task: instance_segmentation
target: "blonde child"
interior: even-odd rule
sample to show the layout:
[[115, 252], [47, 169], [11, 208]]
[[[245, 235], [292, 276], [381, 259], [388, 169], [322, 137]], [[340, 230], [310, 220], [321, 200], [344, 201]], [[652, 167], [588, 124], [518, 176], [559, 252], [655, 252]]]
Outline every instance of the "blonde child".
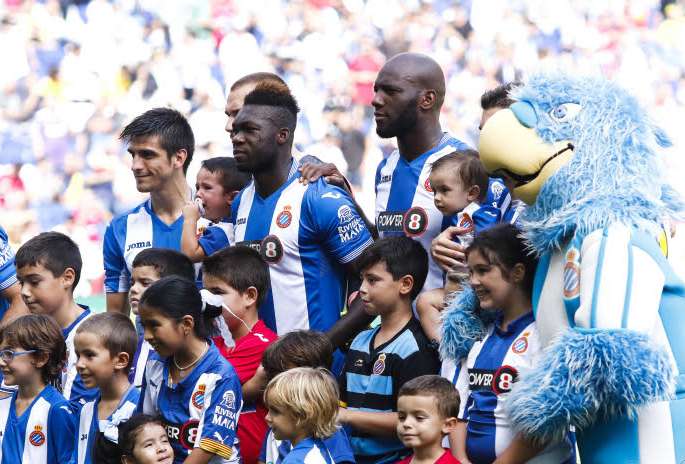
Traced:
[[333, 464], [333, 459], [323, 440], [336, 432], [336, 419], [338, 408], [338, 391], [336, 383], [330, 373], [324, 369], [301, 367], [283, 372], [270, 381], [264, 393], [264, 400], [268, 410], [266, 419], [277, 440], [289, 440], [293, 447], [289, 453], [275, 464], [297, 464], [305, 462], [309, 464]]

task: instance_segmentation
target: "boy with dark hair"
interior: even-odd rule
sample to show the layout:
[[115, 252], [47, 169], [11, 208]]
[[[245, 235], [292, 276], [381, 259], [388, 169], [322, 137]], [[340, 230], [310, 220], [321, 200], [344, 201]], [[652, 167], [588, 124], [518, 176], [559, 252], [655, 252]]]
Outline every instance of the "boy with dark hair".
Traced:
[[181, 243], [181, 251], [194, 262], [202, 261], [206, 257], [219, 250], [230, 245], [234, 241], [233, 227], [229, 220], [231, 213], [231, 205], [235, 196], [250, 182], [250, 175], [237, 170], [235, 159], [228, 157], [216, 157], [203, 161], [200, 169], [197, 174], [195, 202], [189, 202], [183, 209], [184, 222]]
[[[266, 382], [270, 381], [279, 374], [293, 368], [302, 367], [321, 368], [330, 369], [333, 362], [334, 347], [328, 337], [320, 332], [308, 330], [297, 330], [288, 333], [281, 337], [264, 352], [262, 363], [266, 376]], [[334, 464], [354, 464], [355, 460], [347, 434], [343, 428], [339, 428], [331, 437], [323, 440], [332, 458]], [[263, 442], [259, 459], [259, 464], [272, 463], [276, 464], [281, 462], [293, 447], [289, 440], [277, 440], [270, 429]]]
[[76, 435], [73, 460], [73, 464], [120, 464], [121, 454], [118, 444], [118, 426], [129, 418], [136, 408], [141, 391], [129, 383], [128, 374], [132, 365], [137, 345], [137, 334], [131, 320], [125, 315], [118, 313], [103, 313], [94, 315], [83, 323], [77, 330], [74, 344], [77, 357], [76, 367], [86, 386], [98, 387], [99, 393], [95, 399], [86, 403], [79, 412], [78, 431]]
[[358, 463], [380, 464], [396, 462], [406, 456], [409, 452], [396, 437], [397, 411], [396, 407], [398, 391], [407, 381], [424, 374], [438, 374], [440, 364], [436, 347], [430, 343], [413, 315], [412, 303], [421, 290], [428, 272], [428, 257], [421, 243], [407, 237], [389, 237], [375, 242], [360, 256], [357, 265], [361, 272], [362, 282], [360, 292], [366, 313], [380, 317], [381, 322], [378, 327], [360, 333], [353, 341], [347, 354], [345, 366], [340, 379], [342, 406], [338, 421], [352, 428], [352, 446]]
[[412, 454], [397, 464], [459, 464], [458, 460], [452, 456], [449, 450], [445, 450], [442, 445], [443, 438], [456, 428], [460, 402], [458, 393], [452, 384], [446, 379], [437, 375], [425, 375], [413, 379], [405, 383], [400, 389], [398, 395], [398, 413], [397, 434], [404, 445], [413, 450]]
[[181, 113], [169, 108], [155, 108], [138, 116], [123, 129], [121, 137], [128, 145], [127, 149], [131, 156], [131, 168], [138, 192], [147, 192], [150, 196], [144, 202], [128, 211], [113, 218], [106, 230], [103, 245], [103, 253], [105, 272], [105, 286], [108, 311], [129, 313], [127, 294], [132, 271], [132, 261], [141, 250], [153, 247], [180, 250], [183, 225], [182, 209], [186, 203], [192, 199], [192, 191], [186, 181], [185, 174], [193, 155], [194, 147], [194, 138], [190, 125]]
[[76, 354], [74, 350], [74, 337], [77, 329], [91, 314], [89, 307], [77, 304], [74, 300], [73, 293], [79, 281], [82, 265], [81, 255], [77, 245], [67, 236], [58, 232], [45, 232], [34, 237], [21, 246], [17, 252], [15, 259], [17, 270], [17, 277], [21, 285], [22, 296], [31, 313], [50, 315], [61, 328], [67, 347], [67, 362], [62, 374], [62, 392], [66, 399], [70, 401], [72, 409], [76, 410], [97, 394], [97, 388], [86, 388], [76, 369]]
[[[129, 293], [129, 304], [133, 312], [137, 315], [139, 302], [144, 291], [156, 281], [166, 276], [175, 275], [191, 280], [195, 280], [195, 270], [192, 262], [183, 254], [175, 250], [163, 248], [149, 248], [138, 253], [132, 263], [132, 274]], [[141, 387], [145, 368], [150, 351], [153, 349], [144, 339], [141, 333], [129, 373], [129, 380], [135, 387]]]
[[245, 246], [236, 246], [223, 249], [206, 258], [202, 268], [204, 292], [208, 292], [220, 298], [220, 304], [223, 308], [223, 318], [235, 343], [234, 347], [227, 347], [221, 337], [214, 337], [214, 342], [227, 360], [233, 365], [242, 386], [244, 403], [238, 422], [237, 435], [240, 442], [240, 451], [244, 464], [256, 464], [261, 444], [267, 429], [265, 418], [266, 410], [260, 397], [261, 388], [250, 389], [247, 384], [255, 376], [266, 348], [278, 338], [258, 317], [257, 308], [266, 296], [269, 286], [268, 267], [257, 251]]

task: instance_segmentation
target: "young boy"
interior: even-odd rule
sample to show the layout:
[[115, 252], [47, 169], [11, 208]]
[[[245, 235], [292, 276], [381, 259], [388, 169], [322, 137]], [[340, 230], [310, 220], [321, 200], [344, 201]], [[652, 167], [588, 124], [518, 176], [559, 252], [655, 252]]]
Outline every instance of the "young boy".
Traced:
[[412, 454], [397, 464], [459, 464], [458, 460], [452, 456], [449, 450], [445, 450], [442, 445], [442, 440], [446, 435], [455, 430], [459, 407], [459, 396], [453, 385], [446, 379], [436, 375], [427, 375], [411, 379], [401, 387], [398, 394], [398, 415], [397, 434], [404, 445], [413, 450]]
[[[452, 218], [456, 225], [468, 229], [465, 234], [458, 236], [455, 240], [465, 247], [469, 245], [475, 235], [509, 217], [510, 200], [505, 200], [500, 209], [495, 201], [492, 205], [484, 201], [489, 194], [497, 201], [505, 191], [504, 184], [498, 179], [490, 179], [475, 150], [465, 149], [453, 152], [439, 159], [433, 164], [429, 178], [431, 188], [434, 193], [434, 202], [437, 209], [447, 218]], [[423, 292], [417, 301], [416, 308], [423, 330], [430, 340], [439, 342], [440, 314], [443, 308], [445, 295], [452, 291], [460, 288], [461, 281], [469, 275], [465, 265], [457, 264], [447, 274], [445, 289], [436, 289]]]
[[56, 232], [45, 232], [34, 237], [21, 246], [17, 252], [15, 259], [17, 270], [17, 277], [21, 285], [22, 296], [31, 313], [50, 315], [61, 328], [66, 342], [67, 350], [67, 362], [62, 375], [62, 393], [76, 412], [83, 404], [97, 395], [97, 388], [87, 388], [78, 374], [75, 366], [76, 356], [74, 349], [74, 337], [77, 329], [91, 314], [88, 307], [77, 304], [74, 300], [73, 293], [79, 281], [82, 264], [81, 256], [77, 245], [66, 235]]
[[260, 365], [263, 354], [269, 345], [275, 341], [277, 337], [258, 317], [257, 309], [267, 293], [269, 285], [269, 273], [267, 264], [256, 251], [248, 247], [237, 246], [223, 249], [211, 255], [203, 263], [203, 285], [206, 290], [221, 297], [224, 303], [223, 316], [236, 346], [228, 348], [215, 338], [215, 342], [227, 359], [233, 366], [243, 387], [243, 398], [245, 402], [239, 418], [237, 433], [240, 443], [240, 449], [244, 464], [256, 464], [261, 444], [267, 428], [265, 419], [266, 411], [257, 391], [253, 392], [246, 391], [245, 385], [255, 374]]
[[[195, 272], [192, 262], [183, 254], [175, 250], [162, 248], [149, 248], [140, 252], [135, 258], [132, 264], [132, 278], [128, 296], [130, 306], [134, 314], [138, 315], [138, 304], [143, 293], [148, 287], [161, 278], [171, 275], [177, 275], [190, 280], [195, 280]], [[144, 370], [149, 354], [152, 349], [150, 345], [140, 335], [129, 375], [129, 381], [138, 388], [142, 385]]]
[[[233, 241], [233, 228], [228, 219], [231, 214], [231, 205], [235, 196], [249, 183], [250, 178], [247, 174], [237, 170], [235, 160], [230, 157], [215, 157], [203, 161], [197, 176], [195, 202], [189, 203], [183, 208], [184, 223], [182, 232], [181, 251], [194, 262], [200, 262], [206, 257], [219, 250], [230, 245]], [[198, 222], [202, 217], [210, 224], [198, 227]]]
[[410, 453], [396, 437], [397, 414], [396, 409], [398, 391], [405, 382], [421, 375], [439, 373], [440, 363], [435, 346], [428, 341], [418, 321], [413, 316], [412, 303], [422, 288], [428, 271], [428, 256], [420, 243], [407, 237], [393, 237], [379, 240], [365, 250], [358, 259], [357, 265], [361, 272], [362, 283], [359, 291], [365, 308], [369, 314], [380, 316], [380, 326], [360, 333], [353, 341], [347, 355], [344, 369], [340, 379], [342, 408], [338, 420], [352, 429], [352, 445], [357, 463], [381, 464], [396, 462]]
[[[501, 221], [503, 211], [495, 205], [484, 203], [490, 189], [495, 197], [498, 192], [504, 192], [504, 185], [499, 179], [490, 179], [475, 150], [463, 149], [446, 155], [433, 163], [429, 177], [430, 186], [434, 194], [434, 202], [437, 209], [445, 216], [456, 216], [456, 226], [473, 228], [471, 236]], [[510, 205], [503, 205], [504, 212]]]
[[[320, 332], [305, 330], [299, 330], [288, 333], [280, 338], [265, 351], [262, 362], [267, 381], [271, 380], [279, 374], [293, 368], [301, 367], [322, 368], [330, 369], [333, 362], [334, 347], [328, 337]], [[331, 436], [323, 441], [333, 460], [333, 464], [354, 464], [355, 460], [348, 437], [344, 429], [340, 428]], [[277, 439], [270, 429], [264, 440], [258, 462], [262, 464], [269, 463], [278, 464], [282, 462], [293, 447], [290, 441]]]
[[137, 335], [134, 325], [128, 317], [120, 313], [102, 313], [94, 315], [82, 323], [77, 330], [74, 342], [75, 351], [77, 356], [76, 368], [82, 380], [87, 387], [96, 387], [100, 390], [98, 396], [84, 405], [79, 413], [78, 433], [75, 437], [74, 464], [120, 464], [121, 455], [118, 445], [118, 425], [127, 421], [135, 410], [140, 396], [140, 390], [130, 384], [128, 376], [137, 346]]

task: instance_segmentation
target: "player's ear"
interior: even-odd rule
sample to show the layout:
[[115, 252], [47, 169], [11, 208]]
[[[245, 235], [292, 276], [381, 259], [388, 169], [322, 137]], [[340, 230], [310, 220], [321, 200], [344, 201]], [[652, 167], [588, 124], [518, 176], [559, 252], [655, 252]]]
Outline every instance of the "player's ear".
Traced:
[[520, 284], [524, 281], [525, 275], [525, 266], [521, 263], [516, 263], [512, 268], [510, 273], [511, 279], [515, 284]]
[[399, 278], [400, 286], [399, 292], [402, 296], [411, 294], [414, 284], [414, 278], [410, 275], [405, 275]]
[[437, 92], [433, 89], [428, 89], [422, 93], [419, 99], [419, 107], [424, 110], [430, 110], [436, 106], [437, 102]]
[[474, 185], [469, 188], [467, 196], [467, 200], [470, 202], [474, 202], [478, 200], [481, 194], [480, 188], [478, 185]]
[[46, 365], [49, 360], [49, 354], [44, 351], [40, 351], [32, 354], [33, 358], [33, 362], [32, 363], [36, 369], [41, 369]]
[[62, 282], [62, 286], [67, 289], [72, 288], [76, 278], [76, 273], [74, 269], [70, 267], [67, 267], [62, 274], [60, 278]]
[[290, 129], [289, 129], [285, 127], [280, 129], [279, 130], [276, 135], [276, 141], [278, 145], [282, 145], [287, 143], [290, 139], [291, 133]]
[[182, 169], [188, 156], [187, 150], [182, 148], [176, 151], [170, 158], [171, 162], [175, 168], [180, 168]]
[[250, 286], [241, 295], [246, 305], [256, 304], [258, 297], [258, 291], [255, 286]]
[[128, 353], [124, 352], [119, 352], [113, 359], [114, 363], [114, 367], [115, 369], [124, 370], [129, 364], [130, 358]]
[[441, 430], [443, 435], [446, 435], [456, 430], [457, 425], [458, 421], [457, 418], [453, 417], [449, 417], [444, 420]]

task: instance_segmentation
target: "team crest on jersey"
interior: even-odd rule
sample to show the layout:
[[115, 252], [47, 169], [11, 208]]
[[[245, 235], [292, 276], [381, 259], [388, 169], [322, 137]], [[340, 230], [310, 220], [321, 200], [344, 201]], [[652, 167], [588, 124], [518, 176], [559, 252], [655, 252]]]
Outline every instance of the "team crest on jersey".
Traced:
[[432, 193], [433, 191], [430, 184], [429, 179], [430, 178], [426, 178], [425, 182], [424, 183], [424, 187], [426, 191]]
[[292, 214], [290, 211], [291, 207], [289, 205], [285, 205], [283, 210], [278, 215], [276, 219], [276, 223], [278, 227], [283, 228], [287, 228], [291, 224], [292, 220]]
[[376, 361], [374, 362], [372, 372], [375, 375], [379, 375], [383, 373], [385, 369], [385, 365], [386, 355], [385, 353], [381, 353]]
[[461, 215], [461, 217], [458, 225], [459, 227], [469, 229], [469, 231], [472, 231], [474, 227], [474, 223], [472, 219], [468, 213], [464, 212]]
[[351, 222], [354, 218], [353, 212], [350, 206], [346, 205], [343, 205], [338, 208], [337, 214], [340, 224], [345, 224]]
[[580, 289], [580, 264], [579, 262], [580, 254], [577, 248], [573, 247], [567, 251], [565, 256], [566, 260], [566, 263], [564, 267], [563, 278], [564, 282], [563, 287], [563, 296], [567, 299], [572, 299], [578, 296]]
[[515, 340], [512, 344], [512, 351], [517, 354], [524, 354], [527, 350], [529, 345], [527, 337], [528, 333], [524, 333], [522, 336]]
[[[500, 200], [499, 199], [504, 191], [504, 187], [501, 183], [495, 182], [491, 187], [492, 196], [494, 201]], [[496, 203], [495, 205], [492, 206], [496, 206]]]
[[231, 392], [230, 390], [223, 393], [222, 399], [220, 404], [224, 406], [229, 409], [234, 409], [235, 407], [235, 395], [232, 390]]
[[194, 392], [191, 398], [191, 401], [194, 407], [201, 409], [203, 406], [206, 387], [206, 385], [202, 384], [198, 385], [198, 390]]
[[46, 441], [46, 436], [42, 430], [42, 426], [36, 425], [34, 429], [29, 436], [29, 440], [30, 444], [37, 447], [43, 445]]

